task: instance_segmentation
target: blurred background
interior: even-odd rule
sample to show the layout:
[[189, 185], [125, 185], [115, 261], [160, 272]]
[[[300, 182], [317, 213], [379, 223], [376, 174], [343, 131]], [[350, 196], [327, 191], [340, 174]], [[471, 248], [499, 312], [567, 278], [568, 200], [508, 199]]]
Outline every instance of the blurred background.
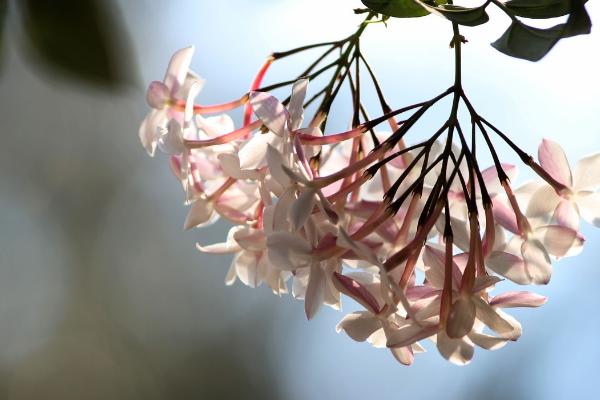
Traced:
[[[542, 309], [514, 312], [524, 326], [523, 338], [496, 352], [478, 351], [471, 365], [460, 368], [445, 362], [431, 345], [410, 369], [399, 365], [388, 352], [357, 343], [333, 329], [343, 314], [324, 308], [310, 324], [305, 320], [302, 303], [272, 295], [267, 288], [226, 287], [223, 282], [230, 259], [198, 254], [193, 243], [221, 242], [229, 227], [223, 222], [204, 230], [181, 232], [186, 211], [178, 182], [171, 175], [164, 155], [150, 160], [138, 142], [137, 129], [147, 110], [145, 91], [147, 82], [162, 78], [172, 52], [194, 43], [197, 52], [191, 67], [208, 81], [199, 100], [211, 104], [230, 100], [242, 94], [269, 52], [347, 36], [362, 19], [351, 11], [362, 4], [357, 0], [262, 0], [194, 1], [109, 0], [83, 1], [0, 0], [1, 29], [0, 96], [0, 399], [358, 399], [371, 398], [522, 399], [594, 398], [597, 394], [600, 325], [598, 285], [600, 278], [600, 232], [584, 227], [587, 245], [581, 256], [557, 262], [550, 286], [533, 289], [551, 298]], [[488, 46], [510, 23], [503, 15], [492, 11], [489, 25], [462, 29], [469, 42], [464, 49], [464, 84], [478, 110], [534, 155], [542, 136], [561, 142], [573, 165], [578, 158], [600, 149], [600, 33], [564, 40], [541, 62], [531, 63], [506, 57]], [[428, 99], [451, 85], [453, 70], [449, 25], [436, 16], [369, 27], [361, 46], [376, 70], [393, 107]], [[272, 82], [298, 75], [312, 55], [275, 64], [266, 81]], [[331, 120], [330, 129], [345, 129], [350, 119], [346, 110]], [[600, 4], [588, 2], [592, 22], [600, 22]], [[434, 118], [421, 127], [423, 136], [440, 122]], [[501, 149], [504, 161], [520, 164], [507, 149]], [[532, 176], [522, 168], [520, 182]]]

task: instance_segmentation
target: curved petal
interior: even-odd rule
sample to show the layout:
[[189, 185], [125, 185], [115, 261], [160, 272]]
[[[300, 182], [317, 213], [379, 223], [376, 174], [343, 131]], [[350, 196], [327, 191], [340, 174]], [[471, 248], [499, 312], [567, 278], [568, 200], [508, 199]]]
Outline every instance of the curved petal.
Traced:
[[560, 145], [553, 141], [544, 138], [538, 149], [538, 157], [542, 168], [552, 176], [557, 181], [568, 187], [572, 187], [573, 183], [570, 166], [566, 156]]
[[170, 98], [170, 93], [169, 89], [163, 82], [157, 81], [152, 81], [147, 90], [146, 97], [147, 103], [153, 108], [158, 109], [162, 109]]
[[297, 130], [302, 125], [303, 119], [303, 112], [304, 114], [303, 106], [306, 95], [309, 79], [299, 79], [294, 83], [290, 100], [289, 107], [289, 112], [290, 124], [289, 129], [293, 131]]
[[311, 320], [318, 311], [323, 303], [325, 295], [326, 281], [325, 283], [326, 277], [323, 270], [318, 262], [312, 262], [310, 269], [310, 274], [308, 284], [305, 295], [305, 312], [308, 320]]
[[414, 355], [411, 346], [404, 346], [406, 347], [394, 348], [390, 348], [390, 350], [395, 359], [402, 364], [407, 366], [411, 365], [414, 361]]
[[201, 227], [214, 221], [214, 216], [216, 216], [214, 209], [213, 202], [209, 200], [202, 198], [198, 198], [192, 205], [186, 217], [184, 224], [184, 229], [187, 230], [197, 227]]
[[438, 350], [443, 357], [452, 363], [460, 366], [467, 365], [471, 360], [474, 354], [474, 346], [464, 339], [450, 338], [443, 330], [438, 333], [436, 341]]
[[586, 192], [578, 192], [577, 195], [577, 203], [581, 216], [589, 223], [595, 226], [600, 228], [600, 194], [596, 193]]
[[522, 291], [514, 291], [512, 292], [507, 292], [491, 298], [489, 302], [490, 306], [502, 308], [529, 307], [538, 307], [546, 303], [548, 299], [544, 296], [532, 292]]
[[185, 149], [183, 138], [183, 130], [180, 124], [174, 119], [170, 119], [167, 125], [167, 128], [162, 130], [160, 136], [158, 140], [158, 146], [162, 152], [171, 155], [179, 155], [183, 153]]
[[577, 164], [574, 173], [573, 186], [575, 191], [587, 190], [594, 191], [600, 188], [600, 153], [580, 159]]
[[473, 301], [473, 296], [467, 295], [461, 295], [453, 304], [451, 308], [447, 323], [446, 330], [447, 335], [452, 338], [461, 338], [468, 334], [473, 329], [476, 313], [476, 307]]
[[311, 259], [310, 253], [312, 249], [309, 243], [299, 236], [286, 232], [275, 232], [267, 237], [267, 243], [268, 255], [271, 262], [275, 267], [284, 270], [293, 270], [308, 265]]
[[381, 328], [381, 323], [378, 318], [374, 317], [368, 313], [364, 312], [357, 312], [346, 315], [337, 325], [336, 328], [337, 333], [344, 331], [349, 337], [358, 342], [362, 342], [368, 339], [373, 333]]
[[163, 82], [170, 89], [171, 93], [176, 93], [183, 85], [188, 74], [192, 58], [195, 50], [194, 46], [190, 46], [176, 51], [170, 60]]
[[476, 332], [471, 332], [468, 336], [474, 344], [478, 346], [487, 350], [496, 350], [502, 348], [506, 344], [509, 339], [505, 338], [498, 337]]
[[487, 260], [487, 267], [496, 273], [520, 285], [530, 284], [531, 282], [529, 275], [525, 272], [525, 265], [523, 259], [515, 255], [506, 252], [498, 251], [493, 251]]
[[250, 96], [250, 103], [256, 115], [270, 131], [281, 137], [286, 130], [286, 124], [289, 118], [288, 110], [273, 96], [267, 93], [257, 92], [252, 92]]
[[527, 217], [546, 220], [553, 214], [561, 199], [553, 188], [547, 185], [543, 185], [533, 193], [529, 200], [525, 213]]
[[580, 224], [580, 219], [579, 212], [575, 204], [571, 201], [562, 198], [554, 211], [551, 221], [552, 224], [558, 225], [569, 228], [578, 232]]
[[573, 255], [578, 254], [583, 249], [584, 239], [577, 231], [567, 227], [556, 225], [549, 225], [537, 228], [534, 233], [535, 235], [541, 242], [549, 254], [558, 257], [562, 257], [568, 254]]
[[289, 210], [289, 217], [292, 229], [295, 231], [299, 230], [305, 223], [312, 213], [316, 202], [316, 191], [309, 189], [303, 191], [300, 195], [292, 204]]
[[530, 239], [523, 242], [521, 246], [521, 251], [525, 266], [525, 271], [530, 278], [530, 282], [534, 284], [547, 284], [550, 280], [552, 272], [552, 266], [548, 254], [543, 245], [539, 240], [534, 239]]

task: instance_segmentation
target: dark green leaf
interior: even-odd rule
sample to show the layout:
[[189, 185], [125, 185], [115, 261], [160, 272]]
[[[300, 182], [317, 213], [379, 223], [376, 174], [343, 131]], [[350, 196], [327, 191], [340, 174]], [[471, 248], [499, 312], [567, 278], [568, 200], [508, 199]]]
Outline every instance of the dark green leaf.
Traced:
[[571, 0], [511, 0], [505, 3], [505, 5], [514, 15], [527, 18], [538, 19], [542, 19], [558, 17], [566, 15], [569, 13], [570, 9]]
[[591, 21], [586, 11], [582, 0], [572, 0], [571, 7], [571, 12], [566, 23], [557, 25], [553, 27], [545, 29], [530, 27], [515, 19], [507, 30], [492, 46], [504, 53], [511, 56], [532, 61], [538, 61], [546, 55], [560, 39], [583, 34], [589, 34], [591, 27]]
[[453, 22], [455, 22], [461, 25], [471, 26], [475, 26], [483, 24], [489, 21], [489, 17], [485, 10], [486, 6], [490, 3], [487, 2], [479, 7], [469, 8], [448, 4], [434, 6], [419, 0], [417, 0], [425, 9], [432, 13], [443, 17]]
[[113, 87], [122, 85], [126, 79], [132, 76], [125, 71], [129, 64], [124, 56], [122, 31], [115, 17], [111, 12], [114, 8], [113, 2], [106, 0], [20, 0], [21, 11], [29, 44], [34, 53], [44, 64], [69, 76], [90, 83]]
[[393, 17], [406, 18], [421, 17], [429, 14], [430, 13], [426, 10], [414, 0], [362, 0], [363, 4], [372, 10], [379, 13]]

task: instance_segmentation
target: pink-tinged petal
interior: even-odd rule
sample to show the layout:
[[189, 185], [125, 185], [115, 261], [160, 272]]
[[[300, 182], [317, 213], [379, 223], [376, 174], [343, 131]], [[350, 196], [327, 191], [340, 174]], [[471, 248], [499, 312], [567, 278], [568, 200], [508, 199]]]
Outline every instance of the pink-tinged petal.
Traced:
[[600, 228], [600, 194], [596, 193], [588, 192], [577, 192], [577, 204], [581, 215], [584, 220], [593, 225]]
[[288, 110], [274, 97], [268, 93], [252, 92], [250, 96], [250, 103], [256, 115], [270, 131], [281, 137], [286, 130], [286, 125], [289, 118]]
[[194, 46], [189, 46], [189, 47], [178, 50], [172, 57], [169, 63], [164, 80], [164, 84], [170, 89], [171, 93], [176, 93], [183, 85], [188, 74], [191, 62], [194, 52]]
[[326, 277], [323, 270], [318, 262], [311, 263], [308, 285], [306, 289], [305, 300], [305, 312], [308, 320], [311, 320], [318, 311], [323, 303], [326, 285]]
[[412, 350], [410, 346], [404, 346], [406, 347], [394, 348], [390, 348], [390, 350], [395, 359], [402, 364], [407, 366], [411, 365], [414, 361], [414, 355]]
[[475, 321], [476, 309], [475, 304], [472, 299], [473, 296], [467, 295], [461, 295], [452, 305], [448, 319], [446, 329], [447, 335], [452, 338], [461, 338], [468, 334], [472, 330]]
[[289, 112], [290, 124], [289, 129], [293, 131], [297, 130], [302, 125], [304, 112], [303, 107], [304, 102], [306, 95], [309, 79], [298, 79], [294, 84], [292, 90], [292, 94], [290, 99], [289, 108]]
[[267, 240], [264, 231], [247, 227], [243, 227], [235, 231], [233, 238], [237, 244], [246, 250], [254, 252], [260, 252], [266, 249]]
[[559, 182], [568, 187], [572, 187], [572, 178], [570, 165], [564, 152], [560, 145], [553, 141], [544, 138], [538, 149], [538, 158], [543, 169]]
[[[497, 170], [495, 166], [493, 166], [486, 169], [481, 173], [487, 189], [488, 193], [493, 196], [504, 191], [498, 178]], [[502, 163], [501, 166], [511, 182], [515, 182], [518, 172], [517, 167], [511, 164]], [[479, 183], [480, 182], [476, 181], [477, 187], [479, 187]]]
[[576, 191], [585, 191], [583, 190], [595, 191], [600, 188], [600, 154], [596, 154], [584, 158], [578, 161], [574, 173], [573, 186]]
[[496, 350], [502, 348], [506, 344], [509, 339], [489, 335], [476, 332], [471, 332], [468, 336], [471, 341], [476, 345], [487, 350]]
[[361, 283], [347, 276], [345, 276], [337, 272], [333, 273], [332, 281], [337, 290], [358, 302], [373, 314], [377, 314], [382, 310], [378, 302], [371, 292]]
[[514, 291], [512, 292], [507, 292], [491, 298], [489, 302], [490, 306], [502, 308], [531, 307], [539, 307], [546, 303], [548, 299], [544, 296], [532, 292], [522, 291]]
[[279, 231], [288, 230], [289, 226], [288, 219], [289, 210], [293, 202], [296, 200], [295, 195], [295, 190], [291, 188], [283, 192], [275, 206], [273, 218], [273, 231]]
[[525, 264], [522, 258], [506, 252], [498, 251], [493, 251], [487, 261], [487, 267], [496, 273], [518, 284], [525, 285], [531, 283], [531, 280], [525, 269]]
[[236, 154], [224, 153], [218, 155], [218, 159], [224, 174], [232, 178], [240, 180], [256, 180], [260, 179], [260, 173], [256, 170], [245, 170], [241, 169], [240, 164], [240, 160]]
[[553, 188], [547, 185], [543, 185], [532, 194], [527, 205], [526, 212], [525, 211], [526, 217], [547, 220], [552, 216], [561, 199]]
[[537, 228], [534, 233], [540, 241], [549, 254], [558, 257], [562, 257], [568, 254], [577, 254], [583, 249], [584, 239], [577, 231], [567, 227], [556, 225], [550, 225]]
[[152, 81], [147, 89], [146, 98], [147, 102], [151, 107], [156, 109], [160, 109], [164, 108], [166, 103], [170, 100], [170, 93], [169, 89], [163, 82], [157, 81]]
[[303, 227], [307, 220], [311, 215], [315, 205], [316, 199], [316, 191], [308, 189], [301, 193], [299, 197], [293, 202], [289, 210], [289, 217], [292, 229], [296, 231]]
[[530, 283], [537, 284], [545, 284], [549, 283], [552, 273], [552, 266], [548, 254], [543, 245], [539, 240], [531, 239], [523, 242], [521, 246], [521, 251], [523, 259], [525, 263], [525, 269], [527, 274], [530, 278]]
[[580, 220], [579, 212], [575, 204], [571, 201], [562, 198], [558, 205], [554, 211], [551, 221], [552, 224], [558, 225], [569, 228], [573, 230], [578, 231], [579, 230]]
[[493, 199], [493, 212], [495, 220], [503, 227], [512, 233], [519, 234], [517, 219], [515, 214], [513, 210], [504, 200], [501, 196], [495, 196]]
[[443, 330], [438, 333], [436, 341], [438, 350], [445, 359], [456, 365], [462, 366], [469, 364], [474, 354], [474, 346], [466, 340], [461, 338], [450, 338]]
[[304, 239], [297, 235], [286, 232], [275, 232], [267, 237], [267, 241], [268, 255], [270, 260], [274, 267], [284, 270], [293, 270], [301, 267], [306, 266], [310, 263], [311, 257], [310, 253], [313, 248]]
[[492, 307], [484, 300], [477, 296], [473, 296], [473, 301], [476, 307], [476, 314], [477, 318], [495, 332], [501, 335], [507, 335], [513, 332], [514, 328], [510, 322], [506, 320]]
[[201, 227], [209, 224], [213, 222], [216, 214], [214, 210], [213, 202], [203, 198], [198, 198], [192, 205], [186, 217], [184, 224], [184, 229], [187, 230], [197, 227]]
[[436, 334], [439, 329], [439, 325], [434, 325], [420, 326], [415, 323], [411, 323], [401, 327], [400, 329], [389, 329], [386, 333], [387, 341], [386, 346], [389, 348], [397, 348], [411, 345], [419, 341], [430, 337]]
[[359, 342], [363, 342], [369, 338], [373, 333], [381, 328], [381, 323], [378, 318], [374, 317], [368, 313], [364, 312], [357, 312], [346, 315], [337, 325], [336, 328], [337, 333], [343, 331], [352, 339]]

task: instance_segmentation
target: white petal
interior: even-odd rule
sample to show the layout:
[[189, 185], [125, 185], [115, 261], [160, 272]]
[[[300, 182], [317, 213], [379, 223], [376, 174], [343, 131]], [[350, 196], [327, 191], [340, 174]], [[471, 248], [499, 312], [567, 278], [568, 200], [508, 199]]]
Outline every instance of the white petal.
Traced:
[[189, 47], [178, 50], [172, 57], [169, 63], [164, 80], [164, 84], [173, 92], [178, 91], [183, 84], [188, 73], [191, 62], [194, 52], [194, 46], [189, 46]]
[[473, 296], [467, 295], [461, 295], [453, 304], [447, 322], [446, 331], [449, 337], [456, 338], [461, 338], [468, 334], [472, 329], [475, 321], [476, 309], [475, 303], [473, 301]]
[[390, 348], [390, 350], [395, 359], [402, 364], [407, 366], [411, 365], [414, 361], [414, 357], [413, 352], [410, 346], [404, 346], [406, 347], [394, 348]]
[[303, 119], [303, 106], [306, 95], [309, 79], [300, 79], [294, 83], [290, 100], [289, 107], [289, 111], [290, 125], [289, 129], [293, 131], [298, 129], [302, 125]]
[[158, 140], [158, 146], [162, 152], [171, 155], [179, 155], [183, 153], [185, 149], [185, 146], [183, 140], [183, 131], [181, 125], [175, 119], [171, 119], [167, 124], [167, 128], [162, 130], [161, 134]]
[[264, 231], [247, 227], [242, 227], [234, 232], [233, 237], [236, 243], [246, 250], [256, 252], [262, 251], [266, 249], [266, 237]]
[[274, 143], [277, 136], [270, 133], [257, 133], [248, 141], [244, 145], [241, 149], [238, 154], [240, 161], [240, 167], [243, 169], [256, 169], [266, 165], [266, 159], [267, 149], [270, 144]]
[[594, 191], [600, 188], [600, 154], [594, 154], [596, 155], [589, 156], [579, 160], [576, 166], [574, 174], [574, 188], [576, 191], [587, 190]]
[[284, 161], [282, 154], [274, 147], [268, 144], [266, 158], [267, 156], [267, 163], [269, 170], [269, 172], [275, 181], [279, 183], [283, 188], [287, 188], [291, 183], [290, 179], [283, 169]]
[[302, 192], [298, 198], [292, 204], [289, 210], [289, 216], [291, 224], [292, 229], [296, 231], [303, 227], [306, 221], [312, 213], [315, 205], [316, 199], [316, 191], [308, 189]]
[[381, 329], [381, 324], [378, 318], [374, 317], [368, 313], [364, 312], [357, 312], [347, 315], [337, 324], [336, 329], [337, 333], [344, 331], [351, 338], [356, 341], [362, 342], [366, 340], [377, 330]]
[[558, 225], [569, 228], [578, 232], [580, 224], [580, 219], [579, 212], [574, 202], [562, 198], [554, 211], [551, 221], [551, 224]]
[[510, 334], [513, 330], [513, 326], [509, 322], [502, 318], [500, 314], [484, 300], [477, 296], [473, 296], [473, 301], [476, 306], [476, 312], [477, 318], [481, 321], [491, 329], [499, 334], [504, 335]]
[[313, 250], [309, 243], [305, 241], [302, 237], [286, 232], [275, 232], [268, 236], [267, 241], [268, 255], [271, 262], [275, 267], [283, 270], [292, 270], [307, 265], [311, 259], [310, 252]]
[[530, 198], [525, 213], [527, 217], [546, 220], [553, 214], [561, 199], [553, 188], [547, 185], [543, 185], [537, 190], [533, 194]]
[[545, 138], [540, 145], [538, 151], [538, 158], [543, 169], [547, 172], [555, 179], [568, 187], [572, 187], [572, 179], [570, 166], [563, 150], [559, 144]]
[[498, 251], [493, 251], [487, 260], [487, 265], [491, 270], [508, 279], [520, 285], [530, 284], [531, 280], [525, 269], [525, 264], [522, 258], [506, 252]]
[[393, 329], [386, 332], [387, 340], [387, 347], [394, 348], [407, 346], [432, 336], [440, 329], [437, 325], [420, 326], [415, 323], [411, 323], [406, 325], [405, 325], [399, 329]]
[[489, 335], [476, 332], [471, 332], [468, 336], [474, 344], [478, 346], [487, 350], [496, 350], [502, 348], [506, 344], [509, 339]]
[[450, 338], [442, 329], [437, 336], [437, 346], [438, 350], [443, 357], [452, 363], [459, 366], [466, 365], [470, 362], [474, 354], [474, 346], [464, 339], [458, 339]]
[[213, 202], [202, 198], [198, 198], [192, 205], [186, 217], [184, 225], [184, 229], [187, 230], [191, 229], [195, 227], [200, 227], [213, 221], [213, 216], [215, 215], [214, 210]]
[[235, 257], [234, 262], [236, 266], [236, 273], [239, 279], [247, 286], [254, 288], [258, 287], [262, 283], [264, 276], [264, 272], [259, 269], [257, 253], [248, 251], [241, 252]]
[[308, 320], [311, 320], [318, 311], [323, 303], [325, 291], [325, 283], [326, 277], [323, 270], [318, 262], [311, 263], [309, 280], [305, 296], [305, 312]]
[[234, 227], [230, 229], [226, 242], [203, 246], [199, 243], [195, 244], [199, 251], [206, 253], [221, 254], [235, 253], [240, 251], [243, 248], [234, 240], [235, 234], [242, 227]]
[[159, 132], [159, 128], [164, 128], [167, 124], [168, 120], [165, 110], [153, 110], [143, 120], [139, 130], [139, 139], [145, 149], [150, 156], [154, 156], [158, 138], [160, 136]]
[[550, 225], [537, 228], [534, 233], [546, 249], [548, 253], [557, 257], [562, 257], [568, 254], [576, 254], [582, 250], [584, 241], [580, 234], [576, 231], [567, 227], [555, 225]]
[[250, 102], [257, 117], [274, 133], [279, 136], [283, 136], [289, 116], [288, 112], [282, 104], [273, 96], [267, 93], [253, 92], [250, 96]]
[[550, 280], [552, 272], [552, 268], [550, 260], [546, 251], [542, 243], [535, 239], [531, 239], [523, 242], [521, 246], [521, 251], [525, 265], [526, 272], [530, 278], [530, 282], [534, 284], [547, 284]]
[[582, 217], [589, 223], [595, 226], [600, 228], [600, 194], [596, 193], [584, 192], [577, 192], [577, 204]]

